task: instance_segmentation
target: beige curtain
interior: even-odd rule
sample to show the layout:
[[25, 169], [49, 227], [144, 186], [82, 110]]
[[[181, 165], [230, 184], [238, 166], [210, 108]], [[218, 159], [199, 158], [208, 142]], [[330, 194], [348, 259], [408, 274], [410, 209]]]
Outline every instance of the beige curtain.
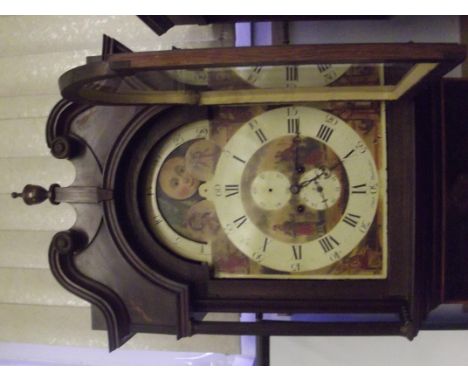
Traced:
[[[21, 191], [26, 182], [47, 187], [54, 182], [65, 186], [71, 184], [74, 177], [74, 167], [67, 161], [57, 160], [51, 156], [45, 142], [45, 125], [48, 113], [60, 98], [57, 79], [64, 71], [84, 63], [86, 57], [100, 54], [103, 33], [117, 39], [135, 51], [169, 49], [173, 46], [181, 47], [232, 46], [234, 37], [232, 26], [180, 26], [159, 37], [135, 16], [41, 16], [0, 16], [0, 133], [0, 342], [9, 342], [107, 348], [106, 332], [91, 330], [90, 304], [65, 291], [55, 280], [48, 269], [47, 254], [49, 242], [55, 232], [72, 226], [75, 219], [74, 210], [68, 205], [51, 206], [48, 202], [32, 207], [26, 207], [22, 201], [11, 199], [10, 192]], [[234, 354], [239, 352], [239, 337], [196, 336], [176, 342], [175, 336], [138, 334], [123, 347], [127, 349], [172, 350]]]

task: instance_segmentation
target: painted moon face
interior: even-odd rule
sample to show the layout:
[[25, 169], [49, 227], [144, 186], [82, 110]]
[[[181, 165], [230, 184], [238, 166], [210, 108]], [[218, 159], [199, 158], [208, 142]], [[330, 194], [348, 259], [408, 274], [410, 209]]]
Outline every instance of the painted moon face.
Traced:
[[191, 235], [199, 240], [207, 242], [213, 240], [217, 235], [220, 229], [219, 221], [213, 203], [207, 200], [203, 200], [192, 206], [187, 212], [185, 219], [185, 224]]
[[207, 181], [213, 176], [216, 163], [219, 157], [221, 150], [217, 144], [210, 140], [205, 139], [203, 140], [198, 140], [189, 147], [185, 155], [185, 161], [187, 169], [194, 177], [202, 181]]
[[182, 200], [191, 197], [198, 189], [199, 185], [199, 181], [192, 176], [187, 170], [184, 157], [174, 157], [166, 161], [162, 167], [159, 177], [159, 183], [163, 191], [170, 197], [177, 200]]

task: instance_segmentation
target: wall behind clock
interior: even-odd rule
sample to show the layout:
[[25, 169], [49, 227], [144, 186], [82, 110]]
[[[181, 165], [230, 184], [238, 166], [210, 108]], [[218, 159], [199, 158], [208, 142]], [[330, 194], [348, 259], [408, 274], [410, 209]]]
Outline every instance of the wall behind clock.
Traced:
[[[312, 43], [322, 43], [326, 40], [329, 43], [404, 43], [408, 42], [423, 43], [442, 43], [446, 42], [461, 43], [460, 16], [394, 16], [387, 19], [363, 20], [300, 21], [291, 23], [289, 30], [290, 44]], [[461, 66], [452, 72], [450, 76], [461, 76]]]
[[[47, 255], [49, 242], [54, 233], [72, 226], [75, 219], [74, 209], [67, 205], [51, 206], [48, 202], [27, 208], [22, 201], [11, 199], [10, 192], [21, 191], [26, 183], [38, 184], [47, 187], [54, 182], [65, 186], [71, 184], [74, 177], [74, 168], [69, 162], [53, 159], [45, 143], [45, 123], [50, 110], [60, 98], [57, 81], [59, 76], [68, 69], [84, 64], [86, 57], [100, 54], [103, 33], [115, 38], [133, 50], [159, 50], [177, 47], [202, 47], [232, 45], [234, 40], [233, 27], [224, 25], [208, 26], [183, 26], [172, 29], [160, 38], [135, 16], [94, 16], [90, 17], [72, 16], [9, 16], [0, 18], [0, 140], [0, 360], [8, 353], [23, 354], [26, 360], [28, 351], [22, 344], [87, 347], [107, 352], [106, 333], [91, 330], [90, 304], [65, 291], [53, 278], [48, 268]], [[199, 336], [178, 341], [172, 336], [138, 334], [123, 349], [184, 351], [235, 354], [240, 352], [239, 337], [226, 338]], [[12, 347], [15, 342], [21, 347]], [[67, 353], [61, 348], [62, 355]]]

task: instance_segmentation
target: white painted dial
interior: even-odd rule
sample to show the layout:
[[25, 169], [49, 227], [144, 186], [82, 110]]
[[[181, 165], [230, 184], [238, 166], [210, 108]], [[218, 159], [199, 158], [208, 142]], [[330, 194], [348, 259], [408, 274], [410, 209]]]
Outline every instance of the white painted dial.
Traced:
[[[213, 180], [213, 187], [226, 192], [213, 193], [212, 197], [221, 226], [229, 239], [239, 251], [265, 267], [284, 272], [297, 272], [317, 270], [335, 263], [351, 252], [365, 236], [374, 219], [378, 201], [378, 174], [374, 160], [366, 145], [357, 133], [346, 123], [337, 117], [319, 109], [301, 106], [297, 107], [282, 107], [271, 110], [257, 116], [240, 127], [227, 143], [220, 155]], [[302, 180], [316, 173], [309, 166], [323, 168], [323, 162], [331, 174], [325, 183], [320, 177], [319, 184], [330, 200], [336, 199], [332, 208], [314, 199]], [[263, 165], [273, 172], [282, 172], [291, 185], [289, 195], [261, 200], [260, 196], [271, 181], [272, 174], [264, 177], [259, 169]], [[321, 224], [321, 213], [313, 212], [314, 204], [317, 210], [336, 211], [337, 217], [328, 224]], [[302, 178], [296, 172], [293, 161], [307, 163], [309, 167]], [[271, 208], [279, 202], [278, 210], [261, 212], [252, 204]], [[255, 196], [250, 193], [253, 183], [263, 190]], [[294, 145], [294, 137], [303, 145], [309, 145], [312, 149], [306, 150]], [[312, 222], [308, 215], [317, 217], [317, 222]], [[314, 159], [313, 152], [322, 153]], [[281, 182], [284, 186], [288, 183], [283, 178]], [[237, 193], [227, 192], [235, 188]], [[284, 172], [284, 168], [290, 168], [289, 172]]]

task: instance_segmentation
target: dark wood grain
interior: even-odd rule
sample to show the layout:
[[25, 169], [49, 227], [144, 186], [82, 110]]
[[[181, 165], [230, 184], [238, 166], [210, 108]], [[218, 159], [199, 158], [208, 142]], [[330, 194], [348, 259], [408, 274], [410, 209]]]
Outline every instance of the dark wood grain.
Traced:
[[403, 44], [347, 44], [271, 46], [232, 48], [200, 49], [189, 49], [170, 51], [148, 52], [141, 52], [129, 54], [122, 53], [109, 56], [107, 60], [112, 70], [127, 69], [168, 69], [225, 66], [296, 64], [333, 63], [365, 63], [452, 62], [459, 64], [464, 58], [466, 54], [466, 47], [458, 44], [427, 44], [405, 43]]
[[346, 323], [326, 322], [321, 323], [309, 322], [292, 322], [270, 321], [263, 321], [259, 322], [242, 323], [230, 322], [203, 322], [193, 323], [193, 330], [194, 334], [243, 335], [261, 335], [302, 336], [306, 335], [313, 336], [368, 336], [399, 335], [403, 336], [401, 323], [395, 322], [350, 322]]

